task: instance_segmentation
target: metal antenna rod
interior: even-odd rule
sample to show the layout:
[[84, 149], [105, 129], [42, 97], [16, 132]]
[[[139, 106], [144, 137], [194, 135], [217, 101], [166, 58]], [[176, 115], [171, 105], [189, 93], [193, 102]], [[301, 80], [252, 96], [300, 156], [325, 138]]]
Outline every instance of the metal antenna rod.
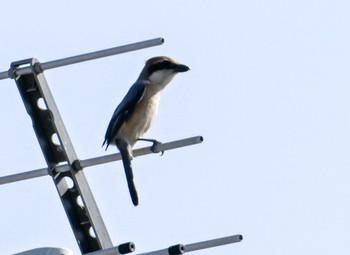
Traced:
[[185, 252], [189, 252], [198, 250], [202, 249], [211, 248], [213, 247], [225, 245], [233, 243], [240, 242], [243, 240], [243, 236], [241, 235], [232, 235], [234, 236], [229, 236], [221, 238], [214, 239], [206, 241], [199, 242], [190, 244], [184, 245], [185, 249]]
[[[44, 176], [49, 175], [49, 170], [47, 167], [34, 170], [24, 172], [0, 177], [0, 185], [6, 184], [10, 183]], [[160, 144], [158, 145], [158, 149], [161, 151], [169, 150], [200, 143], [203, 141], [203, 137], [198, 136], [174, 141]], [[108, 155], [77, 161], [80, 165], [80, 168], [84, 168], [102, 164], [109, 163], [115, 161], [121, 160], [121, 156], [120, 153], [117, 153]], [[136, 149], [132, 152], [135, 157], [154, 153], [151, 150], [151, 146]], [[70, 171], [70, 166], [67, 164], [63, 164], [55, 167], [55, 172], [65, 172]]]
[[[107, 49], [93, 52], [79, 55], [60, 59], [47, 62], [43, 63], [38, 63], [35, 67], [35, 71], [39, 73], [40, 72], [50, 69], [60, 67], [77, 63], [96, 59], [128, 52], [146, 48], [160, 45], [164, 43], [164, 38], [160, 38], [153, 39], [139, 42], [121, 46]], [[14, 76], [18, 76], [28, 74], [32, 72], [32, 67], [28, 66], [14, 70], [14, 74], [11, 70], [0, 72], [0, 80], [9, 78]]]
[[135, 249], [135, 245], [132, 243], [126, 243], [119, 245], [119, 246], [106, 249], [89, 253], [85, 254], [86, 255], [115, 255], [119, 253], [120, 254], [127, 254], [133, 252]]
[[[202, 249], [205, 249], [214, 247], [219, 246], [240, 242], [244, 239], [242, 235], [232, 235], [234, 236], [229, 236], [210, 240], [184, 245], [179, 244], [181, 245], [172, 246], [168, 248], [156, 251], [138, 254], [136, 255], [175, 255], [182, 254], [186, 252], [190, 252]], [[171, 248], [177, 247], [177, 246], [181, 248], [176, 252], [177, 251]]]

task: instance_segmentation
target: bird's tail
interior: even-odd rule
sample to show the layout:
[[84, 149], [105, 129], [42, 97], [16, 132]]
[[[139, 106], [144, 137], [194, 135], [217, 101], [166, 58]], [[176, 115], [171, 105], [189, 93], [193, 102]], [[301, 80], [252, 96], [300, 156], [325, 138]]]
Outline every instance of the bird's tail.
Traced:
[[125, 172], [129, 190], [132, 201], [135, 206], [139, 205], [138, 204], [138, 196], [134, 182], [133, 178], [133, 174], [131, 162], [132, 156], [129, 150], [122, 148], [124, 149], [119, 148], [121, 154]]

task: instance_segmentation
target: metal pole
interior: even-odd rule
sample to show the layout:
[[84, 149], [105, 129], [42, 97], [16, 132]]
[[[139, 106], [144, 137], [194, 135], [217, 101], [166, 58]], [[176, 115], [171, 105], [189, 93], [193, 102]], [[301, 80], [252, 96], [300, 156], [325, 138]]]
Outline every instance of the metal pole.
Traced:
[[[137, 50], [155, 46], [160, 45], [164, 43], [164, 39], [162, 37], [153, 39], [116, 47], [84, 54], [79, 55], [60, 59], [47, 62], [43, 63], [38, 63], [35, 68], [37, 72], [41, 72], [50, 69], [82, 62], [105, 57], [119, 54]], [[11, 75], [19, 76], [21, 75], [28, 74], [32, 72], [32, 67], [28, 66], [28, 67], [19, 68], [12, 74], [8, 71], [0, 72], [0, 80], [10, 78]]]
[[179, 255], [184, 253], [185, 252], [184, 247], [184, 245], [180, 244], [176, 244], [178, 245], [174, 245], [167, 248], [151, 252], [139, 254], [137, 255]]
[[119, 251], [118, 247], [113, 247], [111, 248], [110, 248], [102, 250], [89, 253], [84, 254], [86, 255], [115, 255], [120, 253], [118, 253]]
[[215, 239], [210, 240], [201, 242], [194, 243], [186, 245], [185, 246], [185, 252], [189, 252], [198, 250], [202, 249], [211, 248], [213, 247], [225, 245], [242, 241], [243, 240], [243, 236], [241, 235], [234, 235], [232, 236], [231, 236]]
[[[113, 245], [106, 228], [83, 171], [77, 168], [74, 168], [74, 164], [78, 159], [64, 124], [43, 73], [36, 73], [35, 69], [35, 65], [39, 63], [36, 59], [29, 59], [12, 63], [10, 70], [14, 73], [22, 66], [30, 66], [33, 70], [28, 74], [17, 76], [15, 80], [26, 109], [33, 122], [33, 127], [37, 137], [49, 170], [65, 210], [80, 249], [83, 254], [94, 251], [113, 247]], [[70, 165], [70, 171], [63, 173], [57, 173], [55, 170], [57, 165], [64, 163]], [[47, 109], [40, 108], [37, 103], [39, 99], [43, 99]], [[74, 184], [71, 188], [67, 183], [67, 179], [70, 179]], [[58, 142], [54, 143], [52, 138], [55, 134], [58, 138]], [[83, 205], [78, 204], [78, 198], [81, 198]]]
[[[49, 168], [41, 168], [38, 169], [6, 176], [0, 177], [0, 185], [33, 178], [45, 176], [49, 174]], [[160, 151], [164, 151], [169, 150], [201, 143], [203, 140], [202, 136], [193, 137], [160, 144], [159, 143], [158, 147]], [[117, 153], [108, 155], [77, 161], [80, 163], [80, 167], [83, 168], [89, 167], [102, 164], [109, 163], [115, 161], [121, 160], [121, 156], [120, 153]], [[134, 156], [140, 156], [149, 154], [153, 154], [152, 153], [150, 145], [149, 147], [145, 147], [134, 150], [133, 153]], [[55, 169], [56, 172], [65, 172], [70, 171], [70, 166], [67, 164], [61, 164], [63, 165], [56, 166]]]
[[131, 242], [127, 243], [126, 243], [119, 245], [119, 246], [106, 249], [89, 253], [85, 254], [86, 255], [110, 255], [123, 254], [127, 254], [133, 252], [135, 249], [135, 245]]
[[[243, 240], [243, 236], [241, 235], [235, 235], [231, 236], [215, 239], [210, 240], [201, 242], [184, 245], [182, 246], [184, 247], [182, 252], [180, 253], [190, 252], [202, 249], [210, 248], [229, 244], [239, 242]], [[169, 250], [170, 246], [169, 248], [156, 251], [138, 254], [136, 255], [171, 255], [171, 253]]]
[[[192, 145], [197, 144], [203, 142], [203, 137], [201, 136], [197, 136], [193, 137], [160, 144], [156, 147], [160, 151], [164, 151], [178, 148]], [[119, 152], [115, 154], [110, 155], [83, 160], [80, 163], [83, 168], [97, 165], [111, 162], [121, 160], [121, 156]], [[150, 154], [152, 154], [151, 147], [142, 147], [144, 148], [137, 149], [132, 152], [135, 157]]]
[[[29, 171], [6, 176], [0, 177], [0, 185], [15, 182], [30, 179], [48, 175], [48, 168], [40, 168], [42, 169], [33, 170]], [[68, 165], [67, 166], [68, 168]]]

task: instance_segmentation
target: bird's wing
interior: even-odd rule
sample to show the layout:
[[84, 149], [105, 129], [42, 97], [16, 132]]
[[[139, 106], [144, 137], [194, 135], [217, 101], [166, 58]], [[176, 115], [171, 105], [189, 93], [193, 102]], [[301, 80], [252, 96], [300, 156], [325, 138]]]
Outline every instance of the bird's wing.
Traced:
[[138, 81], [133, 84], [126, 95], [116, 109], [113, 114], [105, 135], [105, 139], [102, 146], [106, 144], [106, 149], [108, 148], [109, 144], [113, 142], [119, 130], [123, 123], [129, 119], [133, 112], [137, 104], [142, 98], [144, 94], [146, 84], [150, 82], [147, 81]]

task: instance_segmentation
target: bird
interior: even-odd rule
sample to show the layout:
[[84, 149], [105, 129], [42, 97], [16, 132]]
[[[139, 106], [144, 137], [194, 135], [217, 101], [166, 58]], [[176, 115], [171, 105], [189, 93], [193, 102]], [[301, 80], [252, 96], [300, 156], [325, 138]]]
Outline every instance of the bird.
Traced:
[[145, 141], [154, 142], [151, 148], [153, 152], [160, 152], [154, 149], [160, 142], [154, 139], [146, 139], [141, 137], [148, 131], [157, 114], [159, 102], [162, 90], [169, 84], [176, 74], [186, 72], [190, 70], [188, 66], [180, 63], [170, 57], [162, 56], [158, 56], [148, 59], [139, 76], [115, 110], [108, 125], [104, 141], [102, 146], [106, 145], [106, 151], [109, 145], [115, 145], [120, 152], [124, 168], [129, 191], [134, 207], [139, 204], [138, 194], [134, 183], [134, 179], [131, 161], [133, 157], [132, 149], [136, 142], [141, 140]]

